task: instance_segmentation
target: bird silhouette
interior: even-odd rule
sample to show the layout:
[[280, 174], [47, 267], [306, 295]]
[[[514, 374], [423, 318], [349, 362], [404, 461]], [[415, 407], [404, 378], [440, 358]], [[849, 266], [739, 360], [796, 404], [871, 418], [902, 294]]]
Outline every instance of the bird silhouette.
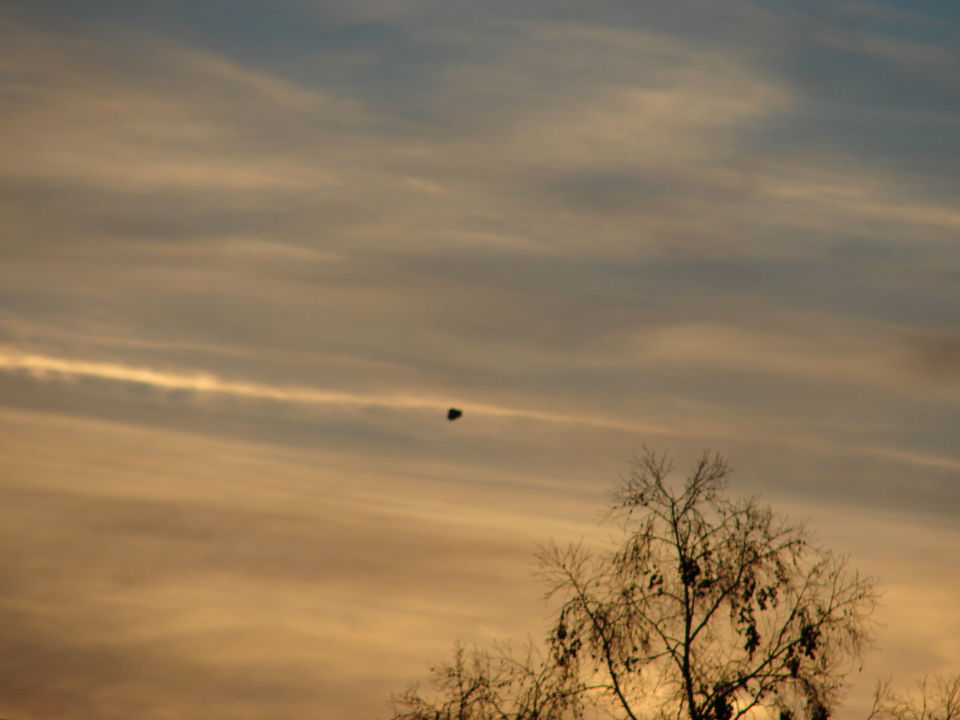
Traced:
[[447, 413], [447, 418], [449, 421], [453, 421], [457, 419], [462, 416], [462, 411], [458, 409], [454, 408], [450, 408]]

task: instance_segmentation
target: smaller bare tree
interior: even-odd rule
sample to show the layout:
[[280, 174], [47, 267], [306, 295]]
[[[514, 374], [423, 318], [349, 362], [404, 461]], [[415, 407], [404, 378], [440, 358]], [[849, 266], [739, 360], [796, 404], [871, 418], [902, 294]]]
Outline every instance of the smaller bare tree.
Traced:
[[453, 661], [431, 668], [432, 689], [424, 694], [418, 685], [414, 685], [401, 694], [393, 697], [394, 713], [391, 720], [547, 720], [557, 718], [583, 718], [582, 695], [585, 689], [565, 668], [551, 662], [529, 642], [523, 655], [517, 657], [509, 645], [495, 646], [492, 652], [476, 649], [467, 652], [461, 644], [456, 645]]
[[951, 677], [937, 676], [919, 681], [916, 692], [905, 695], [898, 694], [893, 691], [889, 680], [879, 683], [875, 692], [873, 707], [868, 720], [960, 720], [960, 674]]

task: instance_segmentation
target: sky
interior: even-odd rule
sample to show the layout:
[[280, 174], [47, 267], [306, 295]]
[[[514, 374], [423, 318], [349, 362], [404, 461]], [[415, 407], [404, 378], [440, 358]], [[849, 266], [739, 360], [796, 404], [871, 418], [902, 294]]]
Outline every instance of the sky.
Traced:
[[886, 675], [905, 685], [927, 673], [960, 672], [960, 220], [960, 6], [951, 1], [632, 0], [488, 2], [409, 0], [170, 0], [6, 0], [0, 26], [0, 716], [27, 720], [221, 718], [375, 718], [389, 715], [388, 698], [450, 655], [453, 645], [540, 636], [550, 610], [533, 575], [536, 542], [606, 542], [616, 530], [599, 522], [611, 488], [643, 446], [670, 453], [682, 472], [707, 448], [730, 460], [732, 496], [753, 495], [811, 526], [824, 543], [882, 582], [875, 643], [838, 719], [860, 718], [874, 681]]

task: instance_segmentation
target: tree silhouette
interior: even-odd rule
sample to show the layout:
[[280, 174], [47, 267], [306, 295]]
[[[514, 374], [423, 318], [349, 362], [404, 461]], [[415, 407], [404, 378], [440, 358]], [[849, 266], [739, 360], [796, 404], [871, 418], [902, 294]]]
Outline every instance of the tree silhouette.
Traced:
[[432, 679], [435, 691], [430, 698], [422, 693], [417, 684], [393, 699], [396, 710], [392, 720], [530, 720], [554, 718], [581, 718], [583, 707], [582, 696], [586, 687], [574, 681], [563, 667], [547, 658], [529, 643], [524, 654], [518, 658], [510, 646], [495, 646], [492, 651], [474, 650], [469, 653], [458, 643], [451, 662], [434, 667]]
[[558, 608], [541, 653], [532, 648], [519, 661], [505, 648], [467, 653], [459, 646], [453, 662], [433, 668], [433, 693], [422, 693], [417, 686], [394, 698], [394, 720], [559, 720], [582, 717], [591, 706], [612, 716], [633, 720], [735, 720], [760, 707], [784, 720], [827, 720], [844, 682], [868, 641], [869, 618], [876, 601], [875, 581], [848, 570], [846, 560], [816, 545], [804, 524], [790, 523], [753, 498], [730, 500], [723, 495], [730, 467], [719, 456], [704, 455], [684, 483], [670, 483], [671, 461], [646, 449], [612, 493], [611, 519], [618, 521], [625, 535], [622, 545], [607, 553], [590, 552], [581, 545], [546, 545], [539, 551], [540, 575]]
[[905, 695], [893, 693], [889, 679], [879, 683], [875, 692], [873, 708], [867, 720], [960, 720], [960, 674], [951, 677], [941, 676], [926, 678], [918, 683], [916, 692]]
[[585, 674], [602, 677], [605, 699], [631, 720], [644, 716], [698, 720], [734, 720], [760, 706], [777, 712], [782, 719], [826, 720], [846, 676], [868, 641], [869, 618], [876, 601], [875, 582], [847, 569], [845, 560], [815, 545], [803, 524], [789, 523], [753, 498], [729, 500], [722, 494], [730, 468], [721, 458], [704, 455], [686, 481], [678, 489], [669, 485], [670, 461], [647, 450], [613, 493], [612, 515], [621, 521], [627, 536], [622, 546], [608, 555], [595, 556], [579, 547], [546, 547], [541, 554], [542, 572], [561, 606], [550, 640], [557, 662], [575, 665]]

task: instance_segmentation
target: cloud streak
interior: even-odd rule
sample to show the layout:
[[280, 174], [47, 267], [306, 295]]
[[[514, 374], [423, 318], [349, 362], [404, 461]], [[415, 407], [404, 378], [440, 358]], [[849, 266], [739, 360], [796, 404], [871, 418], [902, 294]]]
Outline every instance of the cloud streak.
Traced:
[[[314, 405], [371, 406], [410, 410], [444, 410], [448, 404], [441, 397], [361, 394], [293, 386], [287, 387], [224, 379], [208, 373], [188, 373], [163, 371], [114, 363], [82, 361], [26, 353], [0, 348], [0, 370], [8, 372], [24, 372], [41, 379], [49, 377], [66, 380], [72, 378], [93, 378], [122, 383], [142, 384], [158, 389], [221, 394], [244, 398]], [[503, 418], [519, 418], [551, 423], [571, 424], [655, 434], [678, 434], [668, 428], [618, 422], [589, 416], [559, 414], [470, 402], [467, 414]]]
[[[191, 393], [222, 395], [247, 400], [264, 400], [297, 405], [355, 408], [375, 407], [399, 410], [442, 412], [451, 404], [450, 399], [435, 395], [396, 395], [344, 392], [301, 386], [286, 386], [225, 379], [212, 373], [167, 371], [116, 363], [76, 360], [22, 352], [0, 345], [0, 372], [25, 373], [37, 379], [67, 382], [83, 378], [142, 385], [161, 391], [185, 391]], [[732, 425], [724, 429], [720, 423], [679, 426], [645, 424], [586, 414], [567, 414], [490, 404], [461, 397], [452, 402], [464, 406], [469, 417], [477, 416], [498, 419], [513, 419], [634, 434], [641, 437], [690, 438], [726, 438], [731, 441], [740, 441], [748, 437], [755, 443], [833, 452], [850, 452], [919, 467], [956, 471], [960, 470], [960, 460], [952, 457], [889, 447], [846, 444], [815, 435], [789, 437], [782, 434], [762, 432]], [[689, 348], [681, 344], [670, 353], [677, 359], [689, 354]], [[655, 348], [662, 346], [662, 336], [654, 344]]]

